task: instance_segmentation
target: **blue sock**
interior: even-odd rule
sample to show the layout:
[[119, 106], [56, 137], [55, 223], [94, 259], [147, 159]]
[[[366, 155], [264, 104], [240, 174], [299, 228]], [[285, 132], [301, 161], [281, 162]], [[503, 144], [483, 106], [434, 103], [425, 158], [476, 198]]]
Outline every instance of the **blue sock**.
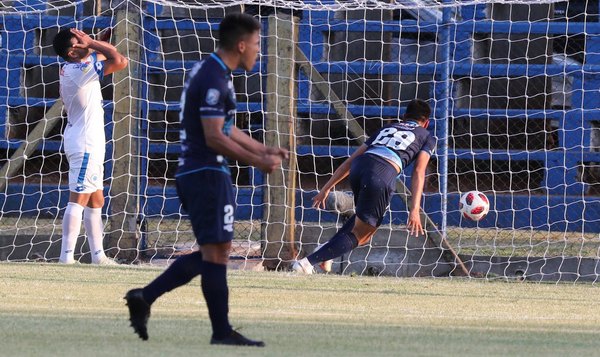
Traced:
[[227, 267], [226, 265], [204, 262], [203, 269], [203, 275], [201, 281], [202, 290], [206, 301], [213, 330], [213, 338], [218, 339], [222, 339], [230, 335], [232, 330], [228, 320], [228, 291], [226, 271]]
[[313, 265], [325, 261], [336, 258], [352, 250], [358, 246], [358, 241], [356, 237], [352, 232], [348, 232], [341, 228], [322, 248], [307, 257], [308, 261]]
[[150, 305], [159, 297], [165, 293], [170, 291], [178, 287], [186, 284], [198, 275], [202, 274], [203, 268], [202, 254], [198, 251], [185, 255], [178, 258], [160, 275], [143, 289], [144, 300]]
[[351, 232], [354, 227], [356, 215], [356, 213], [349, 218], [348, 219], [340, 229], [338, 232], [344, 232], [348, 233]]

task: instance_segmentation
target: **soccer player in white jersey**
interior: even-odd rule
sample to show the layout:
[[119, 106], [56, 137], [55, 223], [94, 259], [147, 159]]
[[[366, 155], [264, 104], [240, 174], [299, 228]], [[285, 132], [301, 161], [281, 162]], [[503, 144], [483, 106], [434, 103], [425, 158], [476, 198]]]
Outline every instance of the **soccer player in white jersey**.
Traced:
[[103, 185], [103, 168], [106, 141], [104, 131], [104, 115], [100, 82], [104, 76], [123, 69], [127, 66], [128, 60], [118, 52], [116, 48], [107, 42], [95, 40], [82, 31], [75, 29], [66, 29], [61, 31], [54, 37], [53, 47], [56, 53], [66, 61], [60, 68], [60, 95], [67, 113], [67, 124], [63, 137], [63, 144], [69, 165], [69, 202], [64, 213], [61, 252], [59, 262], [67, 264], [74, 263], [74, 250], [81, 226], [82, 216], [90, 248], [92, 264], [116, 264], [106, 256], [103, 247], [103, 225], [101, 217], [101, 210], [104, 204]]

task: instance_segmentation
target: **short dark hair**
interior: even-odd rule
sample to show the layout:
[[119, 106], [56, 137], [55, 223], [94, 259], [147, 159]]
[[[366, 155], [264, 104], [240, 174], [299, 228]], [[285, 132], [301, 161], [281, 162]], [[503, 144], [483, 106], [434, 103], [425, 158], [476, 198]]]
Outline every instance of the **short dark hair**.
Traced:
[[72, 33], [70, 28], [67, 28], [60, 31], [56, 34], [53, 40], [53, 47], [56, 54], [64, 59], [68, 61], [69, 60], [68, 55], [68, 49], [72, 46], [71, 39], [76, 36]]
[[260, 30], [261, 28], [260, 22], [250, 15], [242, 13], [234, 13], [226, 16], [221, 22], [219, 28], [219, 47], [225, 50], [233, 50], [243, 36], [248, 35]]
[[406, 119], [413, 119], [419, 121], [423, 121], [429, 119], [431, 113], [431, 109], [428, 103], [420, 99], [413, 99], [408, 105], [404, 117]]

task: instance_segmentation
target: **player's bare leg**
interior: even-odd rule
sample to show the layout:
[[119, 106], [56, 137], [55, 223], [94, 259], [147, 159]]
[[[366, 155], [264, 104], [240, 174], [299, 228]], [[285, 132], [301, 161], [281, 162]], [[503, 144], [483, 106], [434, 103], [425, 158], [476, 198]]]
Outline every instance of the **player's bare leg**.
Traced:
[[377, 229], [378, 228], [373, 226], [361, 220], [360, 218], [356, 217], [356, 220], [352, 232], [357, 238], [359, 246], [367, 244], [371, 239]]

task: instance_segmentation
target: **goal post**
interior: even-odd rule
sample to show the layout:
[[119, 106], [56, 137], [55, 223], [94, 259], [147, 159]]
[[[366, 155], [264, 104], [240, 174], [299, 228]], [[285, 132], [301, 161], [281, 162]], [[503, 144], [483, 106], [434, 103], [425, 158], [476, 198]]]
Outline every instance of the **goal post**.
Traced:
[[272, 270], [279, 269], [282, 265], [287, 265], [297, 257], [297, 249], [295, 245], [295, 225], [297, 160], [296, 159], [296, 110], [295, 95], [296, 70], [294, 62], [298, 32], [297, 18], [291, 14], [280, 13], [276, 11], [267, 18], [267, 45], [266, 108], [264, 126], [264, 139], [265, 145], [284, 148], [289, 150], [289, 159], [283, 161], [281, 169], [276, 170], [266, 177], [266, 184], [264, 198], [263, 220], [267, 223], [263, 225], [264, 243], [263, 255], [265, 268]]
[[[347, 208], [323, 210], [312, 209], [312, 198], [342, 162], [376, 129], [402, 117], [407, 103], [414, 98], [427, 99], [434, 111], [430, 131], [439, 140], [428, 168], [422, 206], [427, 237], [408, 237], [406, 227], [411, 168], [398, 177], [397, 189], [383, 223], [372, 242], [333, 262], [335, 273], [404, 276], [442, 276], [463, 275], [510, 278], [523, 277], [537, 281], [597, 281], [600, 276], [600, 126], [597, 104], [600, 100], [599, 9], [576, 2], [520, 0], [280, 1], [267, 3], [255, 0], [152, 0], [141, 2], [80, 1], [46, 2], [23, 0], [0, 8], [0, 149], [0, 173], [0, 259], [11, 261], [57, 261], [62, 217], [68, 198], [66, 174], [69, 169], [60, 143], [64, 122], [57, 104], [59, 60], [52, 51], [51, 40], [59, 28], [76, 26], [91, 34], [112, 27], [112, 43], [130, 58], [129, 68], [102, 81], [107, 141], [105, 169], [106, 205], [103, 212], [108, 253], [125, 262], [161, 264], [197, 248], [192, 229], [176, 195], [174, 175], [179, 153], [179, 99], [190, 67], [217, 48], [218, 23], [227, 13], [245, 11], [255, 14], [264, 26], [261, 35], [262, 52], [253, 71], [233, 71], [238, 103], [236, 125], [259, 141], [290, 149], [291, 156], [282, 169], [268, 176], [242, 163], [230, 162], [237, 205], [232, 261], [245, 269], [284, 269], [294, 259], [311, 253], [318, 244], [326, 242], [344, 222]], [[477, 223], [460, 216], [457, 202], [462, 193], [478, 189], [490, 199], [490, 215]], [[336, 197], [352, 203], [348, 182], [336, 186]], [[84, 243], [75, 254], [84, 263], [89, 256]], [[79, 242], [86, 239], [82, 229]]]
[[140, 1], [128, 1], [125, 7], [116, 10], [116, 22], [114, 33], [117, 50], [129, 59], [128, 68], [124, 71], [118, 71], [113, 74], [114, 91], [114, 107], [112, 115], [113, 128], [112, 133], [112, 153], [107, 155], [112, 156], [112, 170], [110, 178], [109, 204], [110, 210], [107, 228], [108, 241], [106, 251], [118, 259], [124, 259], [129, 262], [136, 260], [139, 254], [138, 248], [140, 236], [140, 231], [138, 224], [140, 215], [139, 182], [140, 175], [139, 166], [139, 143], [136, 139], [139, 135], [140, 109], [138, 102], [140, 85], [136, 76], [140, 59], [140, 46], [141, 42], [140, 19], [142, 10]]

